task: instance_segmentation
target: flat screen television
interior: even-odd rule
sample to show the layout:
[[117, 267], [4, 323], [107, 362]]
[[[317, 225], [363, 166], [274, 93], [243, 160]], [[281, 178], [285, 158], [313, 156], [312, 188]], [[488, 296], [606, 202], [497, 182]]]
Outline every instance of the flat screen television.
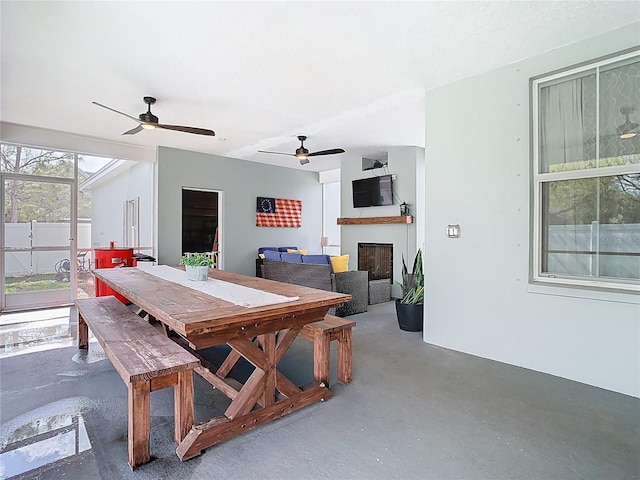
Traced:
[[393, 204], [392, 183], [392, 175], [379, 176], [361, 179], [353, 180], [352, 184], [353, 204], [354, 208], [391, 205]]

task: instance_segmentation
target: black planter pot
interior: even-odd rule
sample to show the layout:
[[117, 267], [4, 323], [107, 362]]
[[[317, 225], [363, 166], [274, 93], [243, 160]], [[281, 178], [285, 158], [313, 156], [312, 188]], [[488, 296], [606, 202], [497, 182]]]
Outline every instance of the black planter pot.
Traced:
[[414, 332], [423, 331], [423, 310], [424, 304], [407, 304], [401, 303], [399, 299], [396, 299], [395, 303], [398, 323], [401, 330]]

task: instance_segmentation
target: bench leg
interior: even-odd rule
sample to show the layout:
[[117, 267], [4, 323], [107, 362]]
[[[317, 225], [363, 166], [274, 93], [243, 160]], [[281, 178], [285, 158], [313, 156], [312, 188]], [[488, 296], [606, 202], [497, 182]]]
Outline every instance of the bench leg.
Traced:
[[326, 387], [329, 387], [330, 375], [330, 339], [328, 334], [316, 334], [314, 340], [314, 381], [324, 383]]
[[78, 312], [77, 318], [78, 338], [78, 349], [88, 349], [88, 325]]
[[129, 464], [132, 470], [139, 466], [149, 462], [150, 458], [149, 440], [150, 438], [150, 384], [149, 380], [133, 382], [128, 384], [128, 452]]
[[188, 371], [178, 372], [178, 381], [174, 388], [174, 401], [175, 441], [177, 445], [184, 439], [194, 424], [194, 393], [193, 370], [186, 370]]
[[352, 332], [351, 328], [341, 330], [338, 340], [338, 349], [337, 353], [338, 367], [338, 382], [342, 384], [347, 384], [351, 382], [353, 378], [352, 369]]

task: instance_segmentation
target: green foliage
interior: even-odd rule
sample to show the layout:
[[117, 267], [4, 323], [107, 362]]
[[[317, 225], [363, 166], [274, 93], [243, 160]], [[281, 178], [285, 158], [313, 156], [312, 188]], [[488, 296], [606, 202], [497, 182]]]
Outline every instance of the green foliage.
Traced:
[[412, 272], [409, 273], [405, 262], [404, 255], [402, 255], [402, 276], [403, 280], [401, 285], [403, 297], [402, 295], [401, 303], [414, 304], [419, 304], [424, 303], [424, 279], [421, 248], [416, 253], [413, 264]]
[[549, 225], [588, 225], [595, 220], [602, 224], [640, 223], [640, 174], [627, 174], [595, 178], [574, 179], [550, 182], [544, 186], [545, 204], [545, 209], [548, 215], [547, 221]]
[[13, 293], [48, 290], [59, 289], [66, 289], [70, 288], [70, 284], [67, 282], [56, 282], [53, 274], [43, 274], [24, 277], [23, 276], [9, 277], [6, 278], [5, 293]]
[[209, 267], [213, 266], [213, 262], [211, 258], [203, 254], [199, 253], [195, 253], [188, 257], [184, 255], [180, 260], [181, 265], [197, 267], [198, 266], [209, 266]]
[[[26, 180], [8, 180], [6, 185], [4, 218], [7, 223], [26, 223], [33, 220], [53, 223], [69, 221], [71, 210], [71, 191], [70, 186], [58, 183], [49, 183]], [[0, 171], [4, 172], [49, 177], [74, 178], [74, 153], [60, 152], [2, 144], [0, 151]], [[90, 218], [91, 212], [91, 195], [82, 191], [78, 193], [78, 212], [79, 218]]]
[[410, 304], [420, 304], [424, 303], [424, 287], [421, 285], [411, 289], [405, 294], [401, 300], [401, 303]]

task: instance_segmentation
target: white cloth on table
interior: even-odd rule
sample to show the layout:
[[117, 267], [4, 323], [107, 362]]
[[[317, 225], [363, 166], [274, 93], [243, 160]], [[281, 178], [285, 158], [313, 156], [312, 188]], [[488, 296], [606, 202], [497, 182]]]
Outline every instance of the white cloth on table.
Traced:
[[164, 265], [155, 266], [151, 265], [144, 265], [145, 262], [140, 262], [137, 267], [145, 272], [155, 276], [184, 286], [232, 303], [239, 306], [250, 307], [256, 307], [289, 302], [299, 300], [297, 296], [289, 297], [231, 283], [220, 280], [210, 278], [206, 281], [196, 281], [188, 280], [184, 271], [170, 266]]

